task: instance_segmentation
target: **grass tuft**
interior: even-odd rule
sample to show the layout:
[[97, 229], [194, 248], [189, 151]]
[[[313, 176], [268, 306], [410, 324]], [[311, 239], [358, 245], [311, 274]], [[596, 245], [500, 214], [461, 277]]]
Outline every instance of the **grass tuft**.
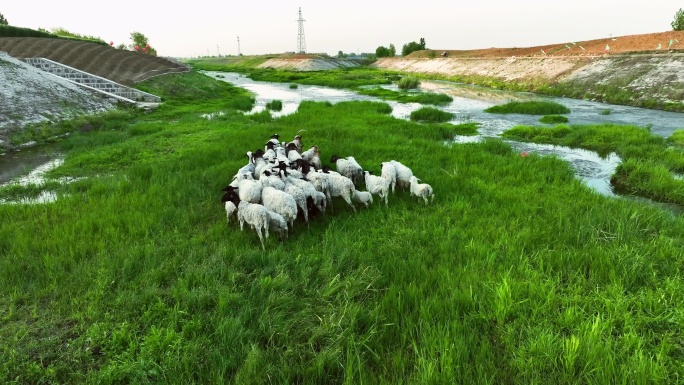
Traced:
[[429, 107], [424, 107], [414, 111], [410, 115], [410, 119], [413, 121], [434, 123], [439, 122], [447, 122], [454, 118], [454, 114], [437, 109]]
[[502, 114], [518, 114], [539, 115], [543, 115], [566, 114], [571, 112], [568, 108], [558, 103], [549, 101], [513, 101], [502, 105], [493, 106], [484, 110], [484, 112]]
[[567, 117], [560, 115], [546, 115], [539, 119], [539, 122], [546, 124], [551, 124], [566, 123], [569, 121]]

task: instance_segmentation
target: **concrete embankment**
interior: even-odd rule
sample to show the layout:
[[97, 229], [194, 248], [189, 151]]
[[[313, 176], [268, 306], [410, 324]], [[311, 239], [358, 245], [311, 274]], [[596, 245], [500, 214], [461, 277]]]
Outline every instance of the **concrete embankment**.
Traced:
[[478, 84], [491, 85], [494, 80], [506, 87], [572, 97], [604, 101], [612, 103], [673, 110], [684, 110], [684, 54], [646, 54], [587, 56], [539, 57], [459, 58], [383, 58], [374, 63], [378, 68], [459, 79]]

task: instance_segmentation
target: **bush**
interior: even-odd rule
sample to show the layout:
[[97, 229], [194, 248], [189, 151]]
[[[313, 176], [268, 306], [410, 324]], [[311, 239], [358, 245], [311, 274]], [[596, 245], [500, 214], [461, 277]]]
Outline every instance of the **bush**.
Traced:
[[278, 100], [272, 100], [272, 101], [267, 103], [266, 106], [269, 110], [277, 111], [281, 111], [282, 109], [282, 101]]
[[560, 115], [547, 115], [539, 119], [539, 122], [547, 124], [551, 124], [566, 123], [568, 122], [568, 118], [564, 116]]
[[485, 112], [503, 114], [517, 114], [540, 115], [566, 114], [571, 111], [566, 107], [558, 103], [549, 101], [528, 101], [522, 102], [514, 101], [506, 104], [494, 106], [484, 110]]
[[416, 78], [408, 77], [404, 77], [399, 80], [398, 85], [399, 88], [404, 90], [409, 89], [414, 89], [419, 87], [420, 81]]
[[454, 118], [454, 114], [437, 109], [429, 107], [424, 107], [420, 109], [415, 111], [410, 114], [410, 118], [412, 121], [429, 122], [446, 122]]
[[613, 112], [609, 109], [604, 109], [599, 112], [600, 115], [609, 115]]
[[293, 83], [294, 84], [290, 84], [289, 87], [291, 89], [297, 89], [298, 87], [298, 85]]
[[684, 29], [684, 9], [680, 8], [676, 13], [674, 17], [674, 19], [671, 25], [674, 31], [683, 31]]

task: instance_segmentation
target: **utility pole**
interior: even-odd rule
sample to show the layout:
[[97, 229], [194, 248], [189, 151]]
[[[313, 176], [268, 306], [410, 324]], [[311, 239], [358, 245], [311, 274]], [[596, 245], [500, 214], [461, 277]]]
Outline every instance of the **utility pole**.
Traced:
[[240, 56], [240, 39], [238, 34], [237, 38], [238, 50], [238, 56]]
[[303, 55], [306, 51], [306, 47], [304, 31], [304, 24], [303, 24], [305, 20], [302, 18], [301, 7], [299, 9], [298, 15], [299, 17], [297, 21], [298, 21], [298, 37], [297, 52]]

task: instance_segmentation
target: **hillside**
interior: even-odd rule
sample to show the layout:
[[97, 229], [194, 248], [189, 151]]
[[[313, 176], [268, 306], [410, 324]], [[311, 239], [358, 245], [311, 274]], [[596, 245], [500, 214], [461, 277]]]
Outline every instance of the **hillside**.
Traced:
[[37, 69], [17, 59], [0, 52], [0, 153], [13, 148], [10, 139], [12, 135], [19, 132], [28, 124], [46, 121], [55, 121], [85, 114], [91, 114], [107, 110], [116, 105], [116, 100], [105, 98], [100, 94], [94, 93], [63, 79]]
[[407, 58], [429, 58], [439, 57], [444, 52], [448, 53], [447, 57], [468, 58], [526, 57], [591, 56], [608, 54], [645, 53], [684, 52], [684, 31], [667, 31], [667, 32], [611, 37], [584, 41], [564, 42], [546, 45], [530, 47], [492, 48], [469, 50], [461, 50], [439, 49], [416, 51], [405, 57]]
[[74, 40], [25, 37], [27, 38], [0, 38], [0, 51], [4, 51], [13, 57], [18, 58], [43, 57], [89, 73], [109, 79], [122, 84], [129, 85], [142, 81], [152, 76], [168, 73], [183, 72], [189, 70], [186, 65], [164, 58], [131, 51], [117, 49], [98, 44]]
[[[650, 108], [680, 111], [684, 109], [684, 32], [664, 32], [651, 34], [624, 36], [606, 39], [523, 48], [494, 48], [478, 50], [460, 51], [447, 50], [448, 56], [440, 56], [441, 50], [426, 50], [413, 53], [405, 57], [382, 58], [373, 64], [379, 68], [446, 78], [457, 81], [500, 88], [534, 92]], [[672, 40], [671, 50], [663, 48], [670, 45]], [[608, 45], [610, 50], [603, 51]]]

